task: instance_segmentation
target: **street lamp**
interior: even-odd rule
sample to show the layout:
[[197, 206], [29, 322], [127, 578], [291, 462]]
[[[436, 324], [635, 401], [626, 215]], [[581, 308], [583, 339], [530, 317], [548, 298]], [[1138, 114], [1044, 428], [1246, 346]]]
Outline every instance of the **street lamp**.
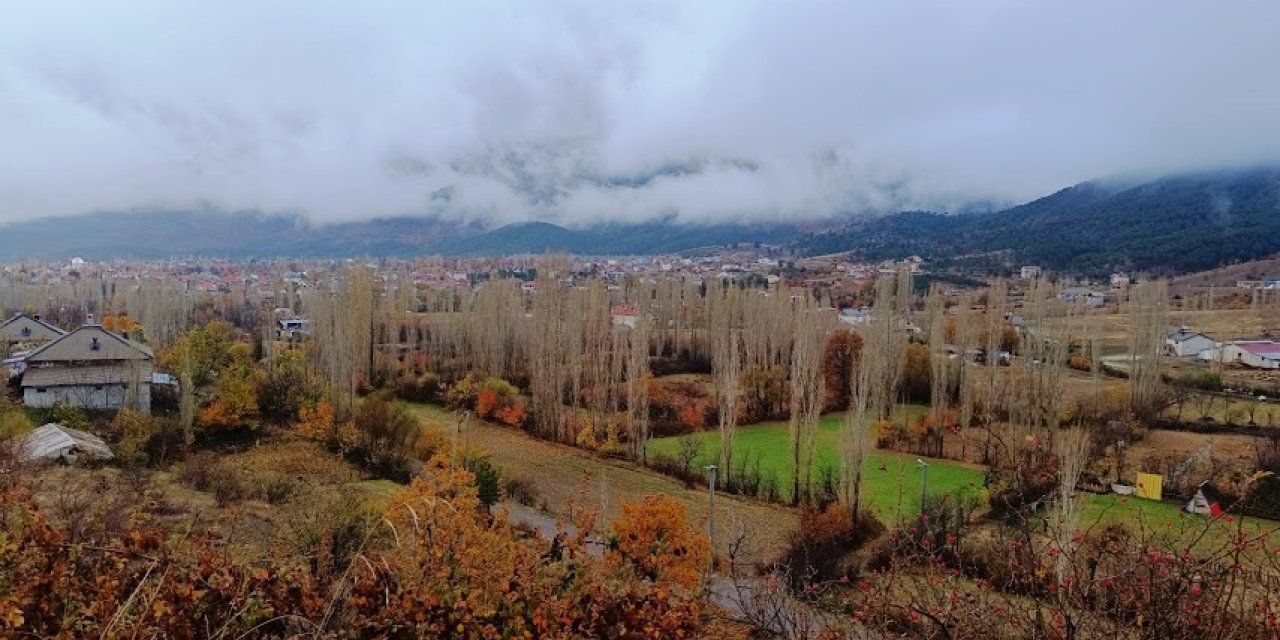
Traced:
[[714, 502], [718, 465], [712, 464], [704, 467], [708, 474], [709, 492], [708, 527], [708, 533], [710, 545], [710, 557], [709, 574], [714, 573], [714, 542], [715, 536], [714, 515]]
[[921, 471], [921, 483], [920, 506], [920, 511], [922, 515], [925, 513], [926, 503], [927, 487], [928, 463], [917, 457], [916, 462]]

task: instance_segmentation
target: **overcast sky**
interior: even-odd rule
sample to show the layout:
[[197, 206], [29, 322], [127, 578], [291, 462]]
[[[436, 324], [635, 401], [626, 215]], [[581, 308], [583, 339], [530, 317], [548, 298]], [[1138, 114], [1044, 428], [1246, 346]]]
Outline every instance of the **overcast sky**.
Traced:
[[674, 216], [684, 220], [771, 219], [1027, 200], [1092, 177], [1280, 161], [1280, 2], [1270, 0], [1217, 2], [1190, 0], [1029, 2], [1025, 0], [766, 2], [556, 2], [164, 0], [118, 2], [41, 0], [0, 4], [0, 222], [101, 210], [198, 207], [302, 212], [318, 222], [423, 212], [496, 221], [542, 219], [567, 223]]

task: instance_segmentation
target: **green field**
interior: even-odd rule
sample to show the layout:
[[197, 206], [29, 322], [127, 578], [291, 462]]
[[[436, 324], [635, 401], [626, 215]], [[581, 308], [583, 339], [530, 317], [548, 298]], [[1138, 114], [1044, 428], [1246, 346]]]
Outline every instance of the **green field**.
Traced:
[[[901, 514], [918, 513], [922, 474], [915, 461], [917, 456], [877, 450], [864, 463], [864, 493], [871, 507], [884, 519], [896, 519]], [[753, 464], [758, 458], [762, 474], [774, 474], [784, 496], [790, 495], [791, 460], [788, 454], [789, 442], [788, 423], [782, 421], [756, 424], [739, 428], [735, 442], [735, 459]], [[942, 494], [963, 490], [982, 491], [983, 471], [972, 466], [946, 460], [929, 460], [928, 488], [929, 494]], [[839, 470], [839, 443], [844, 421], [844, 413], [825, 415], [820, 421], [815, 453], [814, 474], [816, 480], [821, 468]], [[696, 464], [700, 467], [711, 462], [719, 456], [720, 437], [717, 431], [705, 431], [693, 435], [701, 442], [702, 454]], [[681, 436], [656, 439], [650, 443], [649, 454], [675, 456], [679, 449]], [[915, 420], [927, 413], [927, 407], [916, 405], [901, 405], [894, 415], [897, 420]]]

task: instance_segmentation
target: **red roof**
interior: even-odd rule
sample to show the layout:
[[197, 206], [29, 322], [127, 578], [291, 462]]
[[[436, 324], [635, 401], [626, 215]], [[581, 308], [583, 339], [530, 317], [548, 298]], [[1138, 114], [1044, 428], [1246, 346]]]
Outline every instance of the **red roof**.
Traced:
[[1259, 356], [1280, 356], [1280, 343], [1272, 342], [1249, 342], [1238, 344], [1243, 349]]

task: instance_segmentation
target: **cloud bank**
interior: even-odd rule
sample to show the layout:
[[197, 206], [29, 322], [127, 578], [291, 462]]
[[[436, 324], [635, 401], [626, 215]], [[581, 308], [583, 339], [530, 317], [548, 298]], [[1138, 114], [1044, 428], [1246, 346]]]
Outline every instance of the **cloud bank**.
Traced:
[[1029, 3], [1018, 0], [795, 2], [432, 2], [369, 0], [358, 3], [160, 0], [119, 3], [49, 1], [9, 4], [0, 15], [0, 222], [89, 211], [197, 207], [299, 212], [321, 222], [400, 214], [433, 214], [498, 223], [533, 218], [567, 223], [671, 217], [690, 221], [767, 220], [1026, 200], [1090, 177], [1280, 161], [1280, 38], [1280, 4], [1273, 0]]

